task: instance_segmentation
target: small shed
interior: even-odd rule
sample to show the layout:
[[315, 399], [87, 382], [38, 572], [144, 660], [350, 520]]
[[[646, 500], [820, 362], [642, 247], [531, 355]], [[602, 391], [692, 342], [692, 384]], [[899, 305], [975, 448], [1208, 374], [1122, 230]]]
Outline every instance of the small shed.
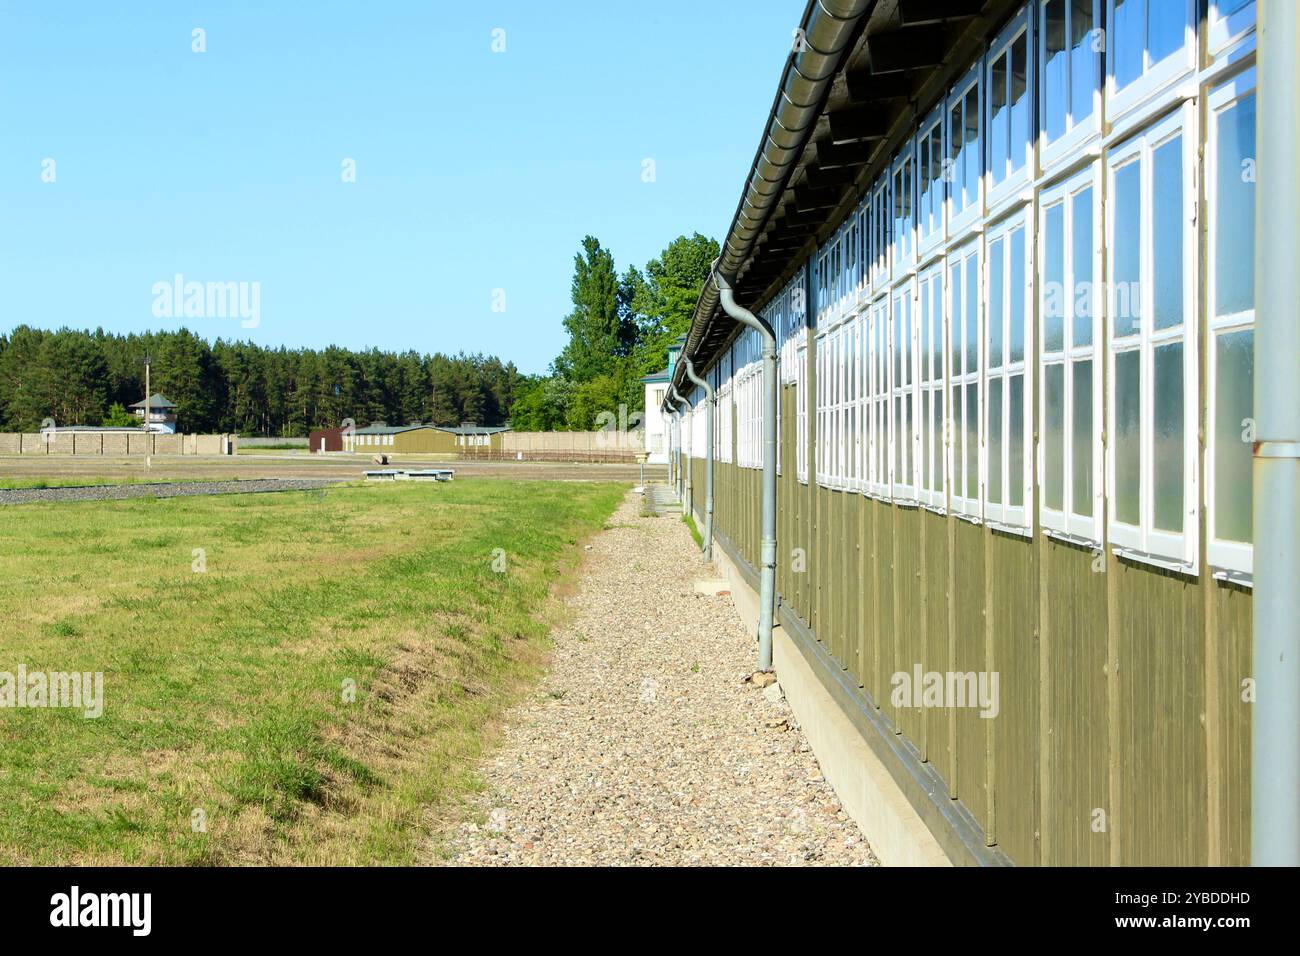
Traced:
[[339, 428], [324, 428], [314, 430], [309, 433], [308, 444], [309, 450], [314, 453], [325, 452], [340, 452], [344, 450], [343, 430]]

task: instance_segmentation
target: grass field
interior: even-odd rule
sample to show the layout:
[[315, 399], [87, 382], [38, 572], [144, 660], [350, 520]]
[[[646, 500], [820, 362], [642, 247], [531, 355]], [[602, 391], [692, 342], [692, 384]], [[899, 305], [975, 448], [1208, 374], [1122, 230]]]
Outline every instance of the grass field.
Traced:
[[624, 485], [481, 480], [439, 485], [353, 486], [299, 493], [12, 506], [0, 512], [1, 671], [104, 672], [104, 707], [97, 720], [70, 709], [0, 708], [0, 863], [296, 863], [347, 864], [412, 862], [435, 824], [473, 783], [472, 760], [492, 737], [494, 718], [536, 678], [557, 604], [546, 599], [559, 580], [576, 572], [580, 539], [601, 527], [625, 492]]

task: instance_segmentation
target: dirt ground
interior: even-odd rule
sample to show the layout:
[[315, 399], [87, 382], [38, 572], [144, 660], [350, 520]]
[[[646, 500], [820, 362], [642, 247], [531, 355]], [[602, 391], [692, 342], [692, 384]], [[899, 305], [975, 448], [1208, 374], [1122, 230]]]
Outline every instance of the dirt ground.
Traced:
[[[360, 479], [365, 470], [377, 467], [368, 456], [327, 456], [287, 453], [226, 456], [153, 456], [147, 468], [144, 456], [123, 457], [48, 455], [0, 456], [0, 478], [46, 479], [91, 478], [134, 478], [140, 480], [266, 478], [327, 478]], [[401, 456], [391, 459], [386, 467], [409, 468], [448, 467], [455, 470], [457, 477], [488, 477], [533, 480], [638, 482], [641, 471], [636, 464], [585, 464], [550, 462], [441, 461]], [[647, 477], [663, 475], [663, 466], [647, 469]]]

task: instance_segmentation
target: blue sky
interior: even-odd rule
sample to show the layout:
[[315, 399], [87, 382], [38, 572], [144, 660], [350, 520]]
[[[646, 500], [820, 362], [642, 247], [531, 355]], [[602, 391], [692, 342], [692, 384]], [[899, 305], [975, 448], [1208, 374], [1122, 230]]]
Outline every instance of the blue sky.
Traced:
[[[262, 344], [498, 353], [527, 372], [542, 372], [561, 347], [574, 252], [588, 232], [612, 249], [619, 267], [642, 266], [676, 235], [696, 231], [719, 238], [731, 220], [803, 4], [794, 0], [697, 0], [510, 2], [331, 2], [131, 2], [0, 0], [0, 331], [22, 323], [127, 332], [187, 326], [206, 337], [247, 338]], [[245, 329], [236, 318], [155, 318], [153, 285], [179, 273], [188, 281], [260, 283], [260, 323]], [[206, 31], [206, 53], [191, 50], [196, 26]], [[356, 183], [342, 182], [344, 159], [356, 161]], [[495, 29], [504, 29], [505, 53], [492, 52]], [[642, 181], [645, 159], [654, 160], [655, 182]], [[504, 290], [505, 312], [492, 311], [496, 289]]]

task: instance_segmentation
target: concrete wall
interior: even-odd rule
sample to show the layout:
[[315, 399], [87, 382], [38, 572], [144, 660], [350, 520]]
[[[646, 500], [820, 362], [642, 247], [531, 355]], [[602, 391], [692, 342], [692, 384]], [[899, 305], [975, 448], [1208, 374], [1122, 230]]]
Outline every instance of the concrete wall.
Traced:
[[38, 433], [0, 433], [0, 455], [101, 455], [110, 456], [141, 455], [221, 455], [228, 439], [234, 445], [234, 436], [215, 434], [208, 435], [148, 434], [137, 432], [59, 432], [49, 435]]

